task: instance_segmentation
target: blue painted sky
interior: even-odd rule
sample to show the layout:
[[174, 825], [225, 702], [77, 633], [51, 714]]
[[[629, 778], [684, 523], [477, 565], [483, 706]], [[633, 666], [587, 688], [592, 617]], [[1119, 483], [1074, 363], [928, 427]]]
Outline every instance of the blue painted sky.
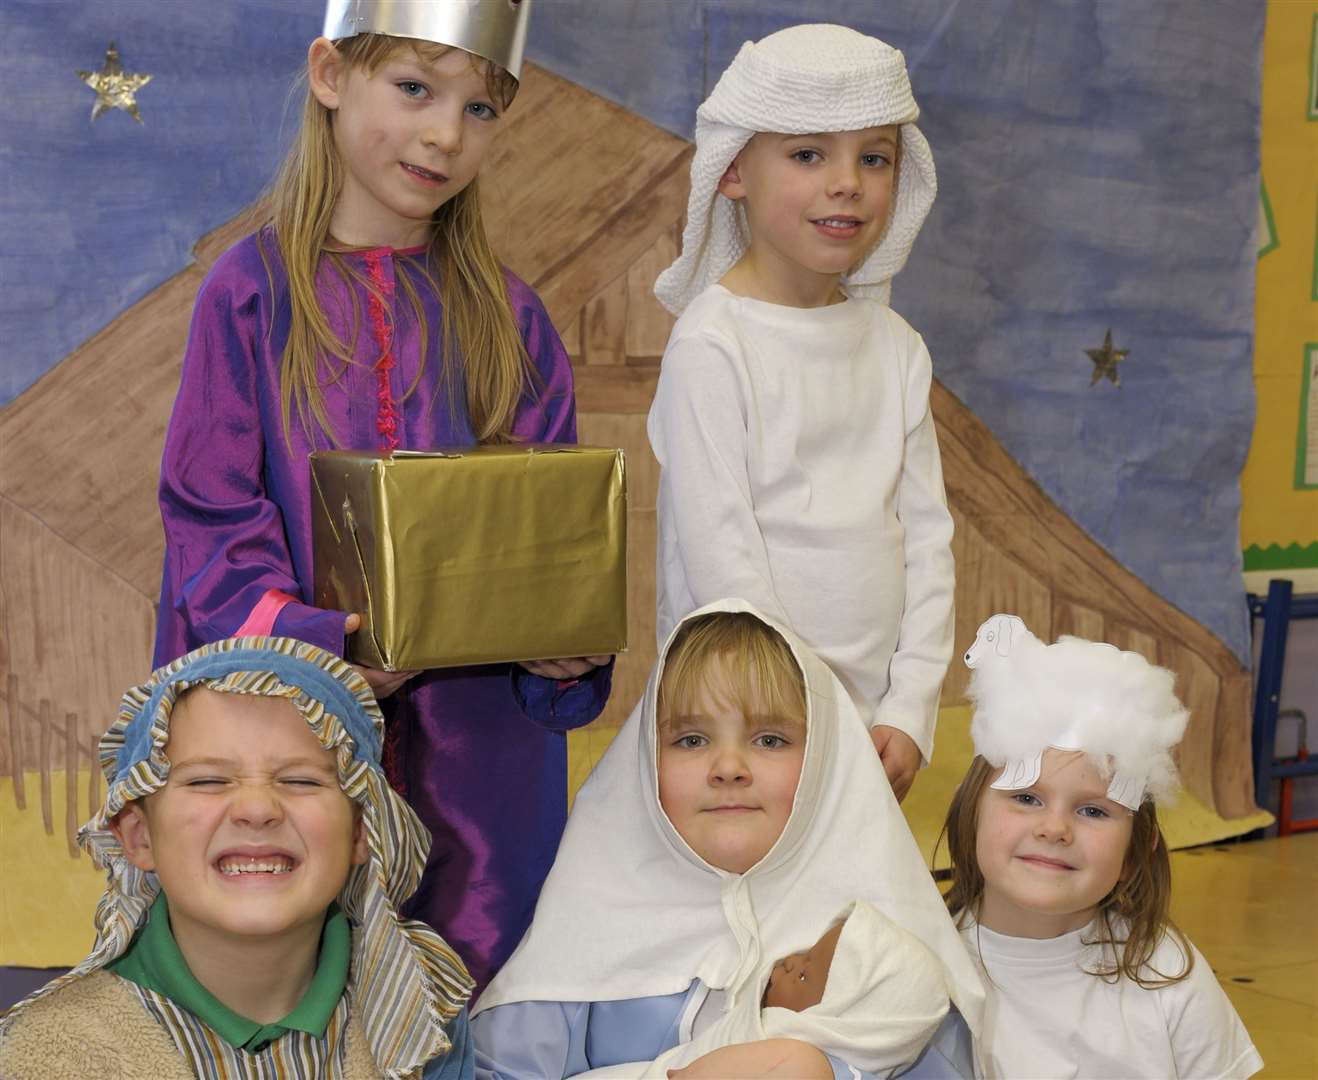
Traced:
[[[188, 263], [197, 238], [232, 217], [259, 194], [277, 164], [285, 102], [305, 48], [309, 21], [314, 31], [316, 3], [278, 4], [248, 0], [160, 4], [159, 0], [6, 0], [0, 7], [0, 35], [7, 53], [0, 69], [0, 99], [6, 102], [0, 218], [4, 241], [0, 264], [0, 317], [10, 349], [0, 374], [0, 402], [11, 399], [63, 356]], [[117, 109], [89, 122], [95, 96], [74, 71], [101, 69], [108, 42], [116, 40], [125, 69], [154, 76], [138, 94], [142, 125]], [[25, 343], [15, 356], [14, 341]]]
[[[1152, 587], [1215, 631], [1243, 656], [1249, 638], [1239, 579], [1238, 476], [1253, 420], [1251, 364], [1259, 77], [1264, 6], [1253, 2], [1038, 0], [536, 0], [531, 58], [687, 137], [697, 104], [742, 42], [798, 21], [838, 21], [877, 35], [905, 50], [940, 174], [940, 197], [895, 291], [894, 304], [926, 335], [940, 379], [965, 400], [1068, 513]], [[7, 55], [0, 84], [8, 109], [0, 208], [3, 329], [9, 348], [0, 376], [0, 402], [9, 400], [123, 310], [187, 264], [195, 240], [248, 205], [269, 179], [297, 108], [287, 108], [289, 86], [323, 10], [319, 0], [226, 0], [168, 5], [168, 20], [158, 0], [7, 0], [0, 13]], [[117, 40], [126, 68], [155, 76], [139, 96], [144, 126], [117, 111], [89, 124], [93, 95], [72, 72], [100, 66], [109, 40]], [[1107, 327], [1130, 353], [1119, 390], [1107, 382], [1091, 389], [1085, 349], [1099, 346]]]

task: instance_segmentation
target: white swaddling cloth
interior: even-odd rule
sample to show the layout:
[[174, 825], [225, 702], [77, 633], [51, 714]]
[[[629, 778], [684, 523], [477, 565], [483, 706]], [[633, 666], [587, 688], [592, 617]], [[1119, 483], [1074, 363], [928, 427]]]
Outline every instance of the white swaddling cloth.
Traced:
[[885, 1077], [915, 1061], [947, 1012], [949, 999], [941, 963], [919, 940], [896, 925], [874, 906], [861, 900], [851, 907], [836, 948], [820, 1003], [800, 1011], [761, 1005], [773, 965], [766, 967], [758, 981], [758, 993], [744, 997], [704, 1032], [653, 1060], [595, 1069], [578, 1075], [578, 1079], [665, 1080], [668, 1070], [684, 1067], [718, 1048], [770, 1038], [797, 1038], [876, 1076]]

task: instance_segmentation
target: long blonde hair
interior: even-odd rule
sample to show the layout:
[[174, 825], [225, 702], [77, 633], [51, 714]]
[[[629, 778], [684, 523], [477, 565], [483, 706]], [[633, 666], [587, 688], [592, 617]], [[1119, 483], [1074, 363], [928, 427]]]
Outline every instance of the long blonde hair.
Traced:
[[[323, 258], [344, 281], [353, 280], [384, 301], [377, 286], [330, 247], [330, 222], [343, 183], [343, 170], [333, 136], [331, 112], [308, 89], [299, 133], [272, 186], [268, 219], [287, 276], [291, 317], [280, 377], [281, 419], [287, 440], [294, 411], [309, 437], [315, 424], [335, 446], [337, 440], [325, 408], [322, 387], [340, 379], [353, 360], [352, 340], [362, 327], [360, 311], [354, 309], [354, 326], [348, 342], [333, 333], [317, 295], [316, 276]], [[441, 354], [450, 400], [463, 387], [470, 426], [479, 442], [510, 442], [517, 405], [534, 381], [534, 371], [512, 309], [503, 273], [489, 243], [481, 214], [476, 180], [436, 211], [428, 243], [426, 279], [442, 303]], [[335, 42], [347, 69], [360, 68], [369, 76], [397, 50], [411, 47], [421, 59], [433, 63], [448, 47], [383, 35], [365, 34]], [[473, 56], [499, 109], [512, 103], [518, 81], [496, 66]], [[398, 276], [418, 321], [421, 355], [407, 395], [415, 390], [426, 364], [429, 330], [420, 297], [407, 275]], [[260, 251], [269, 274], [272, 266], [263, 245]]]
[[[1103, 961], [1089, 973], [1112, 982], [1124, 976], [1147, 990], [1168, 985], [1188, 977], [1194, 962], [1189, 942], [1170, 919], [1171, 873], [1167, 847], [1159, 826], [1153, 801], [1145, 801], [1135, 814], [1121, 879], [1097, 907], [1097, 937], [1086, 943], [1102, 945]], [[996, 770], [982, 757], [976, 756], [952, 799], [939, 843], [946, 837], [952, 868], [952, 884], [945, 898], [950, 915], [962, 929], [972, 916], [977, 919], [986, 884], [977, 859], [979, 809], [984, 792]], [[1184, 963], [1180, 972], [1168, 973], [1152, 968], [1152, 957], [1163, 937], [1170, 936], [1183, 955]]]

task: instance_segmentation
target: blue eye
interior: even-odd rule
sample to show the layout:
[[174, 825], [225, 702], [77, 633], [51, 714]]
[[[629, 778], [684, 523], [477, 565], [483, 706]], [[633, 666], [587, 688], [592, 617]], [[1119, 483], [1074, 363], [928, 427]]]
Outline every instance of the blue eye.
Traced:
[[472, 115], [482, 120], [492, 120], [498, 118], [498, 114], [494, 108], [490, 104], [483, 102], [473, 102], [468, 104], [467, 111]]
[[767, 733], [756, 736], [755, 743], [759, 748], [772, 750], [779, 749], [789, 745], [788, 739], [776, 734]]
[[1094, 819], [1101, 819], [1110, 817], [1107, 811], [1098, 806], [1092, 805], [1088, 805], [1080, 808], [1078, 812], [1083, 816]]
[[861, 155], [861, 163], [864, 167], [877, 169], [886, 167], [890, 162], [885, 155], [875, 153]]
[[679, 737], [674, 741], [673, 746], [686, 749], [697, 749], [703, 746], [705, 742], [705, 737], [697, 734], [687, 734]]
[[1011, 796], [1012, 800], [1022, 805], [1031, 806], [1041, 806], [1042, 804], [1036, 795], [1030, 792], [1018, 792]]
[[405, 80], [398, 83], [397, 85], [404, 95], [410, 98], [420, 98], [427, 93], [426, 87], [422, 84], [413, 80]]
[[813, 164], [822, 159], [818, 151], [811, 149], [800, 149], [793, 152], [791, 156], [796, 161], [802, 164]]

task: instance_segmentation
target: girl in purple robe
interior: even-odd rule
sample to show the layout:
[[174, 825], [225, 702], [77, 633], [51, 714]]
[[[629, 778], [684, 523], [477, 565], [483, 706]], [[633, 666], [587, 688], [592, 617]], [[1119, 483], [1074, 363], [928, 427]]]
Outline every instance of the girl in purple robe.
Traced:
[[[332, 0], [325, 33], [309, 46], [307, 99], [299, 136], [274, 186], [269, 221], [219, 258], [199, 293], [164, 452], [159, 496], [166, 540], [155, 654], [157, 667], [206, 642], [245, 633], [295, 637], [340, 654], [358, 615], [314, 608], [308, 453], [329, 448], [424, 448], [504, 441], [576, 441], [570, 362], [538, 296], [495, 261], [481, 221], [475, 175], [517, 87], [524, 11], [493, 49], [440, 2], [409, 5], [406, 37], [390, 20], [390, 5], [359, 5], [352, 23]], [[399, 673], [364, 670], [386, 713], [389, 775], [434, 835], [424, 879], [407, 913], [431, 924], [452, 943], [482, 987], [507, 957], [527, 927], [566, 818], [566, 731], [596, 718], [610, 690], [609, 657], [587, 658]]]

